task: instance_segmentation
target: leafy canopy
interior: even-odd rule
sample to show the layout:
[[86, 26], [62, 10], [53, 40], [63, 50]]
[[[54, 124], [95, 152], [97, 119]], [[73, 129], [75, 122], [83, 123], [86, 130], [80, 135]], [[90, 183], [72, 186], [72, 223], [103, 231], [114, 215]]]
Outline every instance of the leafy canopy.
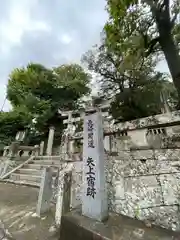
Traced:
[[83, 68], [77, 64], [63, 65], [53, 69], [49, 69], [39, 64], [31, 63], [25, 67], [13, 70], [9, 78], [7, 89], [7, 97], [11, 103], [14, 109], [19, 107], [23, 107], [25, 112], [31, 119], [35, 119], [34, 123], [31, 123], [31, 127], [36, 132], [47, 134], [49, 125], [54, 125], [61, 133], [62, 127], [59, 116], [58, 110], [69, 110], [78, 107], [78, 103], [80, 99], [91, 91], [88, 86], [91, 76], [85, 72]]
[[[155, 54], [159, 53], [164, 56], [166, 60], [174, 83], [178, 93], [179, 98], [180, 100], [180, 72], [179, 68], [180, 62], [179, 48], [180, 44], [180, 21], [177, 20], [180, 19], [180, 0], [175, 0], [172, 2], [169, 0], [144, 0], [140, 1], [130, 0], [107, 0], [107, 10], [109, 14], [109, 18], [104, 28], [106, 35], [106, 43], [112, 48], [117, 51], [119, 51], [119, 46], [120, 48], [123, 44], [123, 48], [129, 48], [130, 41], [135, 46], [131, 50], [132, 55], [137, 54], [143, 55], [147, 57], [151, 54]], [[124, 29], [127, 29], [131, 35], [127, 39]]]
[[[87, 52], [83, 57], [83, 62], [87, 64], [88, 68], [98, 74], [100, 89], [102, 93], [106, 98], [113, 97], [111, 108], [112, 115], [116, 118], [120, 118], [123, 120], [128, 120], [160, 113], [162, 107], [161, 92], [164, 91], [164, 79], [168, 78], [155, 70], [158, 59], [156, 54], [151, 55], [147, 54], [145, 43], [145, 38], [149, 37], [148, 41], [153, 37], [155, 30], [152, 22], [152, 15], [141, 7], [137, 5], [137, 1], [119, 1], [113, 0], [108, 2], [107, 8], [110, 15], [109, 19], [104, 28], [100, 46], [96, 46], [93, 50]], [[175, 90], [173, 87], [174, 95], [176, 95]], [[172, 103], [173, 108], [175, 103]]]

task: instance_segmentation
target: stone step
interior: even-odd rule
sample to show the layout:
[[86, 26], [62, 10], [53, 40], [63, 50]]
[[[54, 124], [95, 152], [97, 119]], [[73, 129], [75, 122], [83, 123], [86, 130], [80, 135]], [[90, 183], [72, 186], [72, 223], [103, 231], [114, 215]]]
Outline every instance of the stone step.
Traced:
[[35, 164], [31, 163], [30, 164], [26, 164], [25, 163], [24, 168], [28, 169], [26, 168], [30, 169], [33, 169], [40, 170], [44, 168], [45, 167], [39, 164]]
[[52, 165], [45, 164], [43, 165], [39, 164], [26, 164], [25, 166], [24, 164], [24, 169], [31, 169], [38, 170], [38, 171], [48, 167], [52, 167], [53, 171], [56, 172], [57, 172], [58, 168], [56, 165], [50, 166]]
[[36, 155], [35, 160], [50, 160], [53, 161], [51, 160], [56, 161], [63, 161], [63, 157], [59, 156], [37, 156]]
[[41, 176], [32, 175], [24, 174], [17, 173], [13, 173], [10, 175], [10, 179], [16, 181], [25, 181], [23, 180], [30, 182], [35, 182], [40, 183], [41, 179]]
[[62, 162], [58, 161], [50, 160], [34, 160], [33, 163], [36, 164], [53, 166], [61, 166]]
[[40, 187], [40, 183], [35, 182], [31, 181], [24, 181], [26, 180], [21, 181], [9, 179], [3, 179], [5, 180], [0, 180], [0, 182], [10, 183], [19, 185], [23, 185], [35, 187]]
[[26, 174], [38, 176], [41, 176], [42, 172], [42, 170], [38, 169], [24, 168], [23, 168], [16, 170], [15, 173]]

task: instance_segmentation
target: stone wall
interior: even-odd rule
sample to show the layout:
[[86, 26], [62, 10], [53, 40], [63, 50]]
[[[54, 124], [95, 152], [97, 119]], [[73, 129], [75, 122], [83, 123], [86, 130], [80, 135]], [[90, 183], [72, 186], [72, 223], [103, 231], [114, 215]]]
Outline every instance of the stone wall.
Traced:
[[[106, 163], [106, 170], [109, 206], [109, 210], [118, 213], [135, 218], [148, 221], [152, 224], [159, 225], [166, 228], [172, 229], [176, 231], [180, 229], [180, 214], [179, 210], [180, 194], [180, 149], [162, 149], [160, 150], [145, 150], [123, 151], [119, 151], [117, 156], [107, 156]], [[74, 208], [81, 204], [82, 171], [82, 162], [75, 162], [73, 170], [73, 182], [71, 200], [71, 207]]]
[[111, 166], [108, 166], [107, 181], [109, 185], [110, 203], [110, 210], [135, 218], [142, 220], [147, 220], [151, 223], [175, 230], [179, 230], [180, 224], [180, 214], [179, 210], [180, 194], [180, 149], [162, 149], [160, 150], [150, 150], [128, 151], [120, 151], [117, 156], [110, 157]]

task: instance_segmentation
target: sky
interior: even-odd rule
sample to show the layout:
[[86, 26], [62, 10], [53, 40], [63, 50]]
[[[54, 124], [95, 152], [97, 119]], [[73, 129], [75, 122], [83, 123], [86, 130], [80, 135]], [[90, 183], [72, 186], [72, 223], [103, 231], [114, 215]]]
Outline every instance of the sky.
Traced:
[[[6, 87], [8, 79], [8, 76], [13, 69], [18, 67], [25, 66], [30, 62], [37, 62], [43, 64], [48, 67], [57, 66], [66, 63], [76, 62], [79, 63], [82, 54], [89, 50], [95, 44], [99, 42], [100, 37], [100, 33], [107, 18], [107, 14], [105, 10], [105, 0], [22, 0], [0, 0], [0, 109], [3, 104], [4, 99], [6, 95]], [[159, 66], [160, 70], [167, 71], [167, 66], [163, 61]], [[2, 110], [6, 111], [10, 109], [10, 105], [7, 100]]]

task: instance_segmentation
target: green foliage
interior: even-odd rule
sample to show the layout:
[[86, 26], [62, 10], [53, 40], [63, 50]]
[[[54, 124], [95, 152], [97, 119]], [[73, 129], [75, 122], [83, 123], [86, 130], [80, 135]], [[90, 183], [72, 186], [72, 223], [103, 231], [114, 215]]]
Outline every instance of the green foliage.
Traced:
[[89, 89], [88, 85], [90, 80], [90, 75], [84, 72], [83, 68], [76, 64], [67, 65], [63, 65], [53, 69], [49, 69], [39, 64], [30, 63], [26, 68], [15, 69], [10, 75], [8, 84], [7, 89], [7, 96], [9, 100], [15, 109], [19, 106], [23, 106], [24, 110], [30, 115], [32, 119], [36, 118], [36, 122], [32, 124], [31, 128], [35, 129], [34, 132], [39, 131], [38, 135], [43, 132], [46, 136], [48, 129], [48, 125], [53, 125], [59, 129], [61, 133], [62, 124], [59, 118], [58, 110], [67, 110], [72, 109], [78, 106], [78, 102], [81, 97], [89, 93]]
[[[150, 115], [154, 115], [160, 113], [162, 105], [160, 98], [160, 92], [162, 91], [163, 75], [153, 70], [156, 64], [155, 60], [149, 57], [148, 59], [136, 56], [132, 57], [125, 54], [127, 53], [124, 48], [123, 51], [117, 51], [114, 53], [112, 49], [103, 45], [93, 51], [89, 51], [86, 55], [83, 56], [83, 61], [87, 64], [89, 69], [99, 74], [99, 81], [100, 91], [105, 98], [113, 98], [110, 111], [114, 118], [119, 119], [123, 121], [130, 120], [142, 117], [146, 117]], [[128, 56], [125, 58], [124, 56]]]
[[117, 118], [123, 121], [127, 121], [139, 118], [157, 114], [161, 112], [160, 91], [161, 87], [159, 82], [158, 84], [156, 80], [150, 80], [149, 82], [145, 82], [142, 86], [132, 88], [128, 88], [126, 89], [122, 92], [118, 94], [116, 94], [115, 98], [111, 105], [111, 112], [114, 118]]
[[[157, 55], [147, 55], [145, 43], [145, 37], [148, 34], [147, 42], [155, 36], [155, 29], [150, 24], [152, 20], [152, 16], [149, 12], [144, 12], [143, 8], [136, 5], [137, 1], [128, 1], [128, 5], [126, 1], [108, 1], [108, 10], [110, 14], [109, 20], [104, 28], [105, 31], [103, 36], [101, 45], [96, 47], [84, 55], [82, 61], [87, 64], [88, 68], [99, 75], [99, 82], [100, 88], [105, 98], [113, 97], [113, 101], [111, 105], [111, 112], [114, 118], [120, 119], [124, 121], [157, 114], [161, 112], [162, 104], [160, 97], [163, 90], [164, 92], [165, 76], [155, 71], [155, 69], [158, 60]], [[172, 88], [171, 96], [175, 97], [176, 93], [174, 88]], [[171, 94], [168, 91], [168, 100]], [[174, 108], [175, 102], [172, 105]], [[173, 101], [177, 101], [174, 98]]]
[[[106, 45], [115, 52], [126, 52], [125, 57], [130, 58], [135, 55], [148, 57], [151, 54], [163, 53], [166, 60], [174, 83], [178, 93], [179, 98], [180, 100], [180, 72], [179, 68], [180, 62], [179, 50], [180, 38], [180, 22], [177, 20], [180, 15], [180, 4], [179, 0], [175, 0], [172, 2], [164, 0], [142, 0], [140, 5], [138, 1], [130, 0], [125, 0], [121, 1], [117, 0], [107, 0], [107, 10], [109, 14], [109, 18], [104, 28], [106, 36]], [[129, 49], [129, 52], [126, 50]]]
[[178, 107], [178, 94], [176, 89], [173, 83], [165, 79], [164, 80], [162, 83], [162, 91], [164, 98], [168, 104], [170, 108], [171, 111], [176, 110]]
[[15, 140], [16, 133], [20, 130], [24, 130], [27, 126], [28, 127], [31, 121], [31, 119], [29, 115], [25, 113], [23, 108], [16, 108], [15, 110], [8, 112], [0, 112], [0, 130], [1, 128], [0, 135], [0, 143], [4, 145], [8, 145], [9, 144], [14, 140]]
[[[59, 86], [63, 86], [65, 89], [73, 91], [74, 96], [73, 96], [69, 97], [72, 98], [73, 97], [75, 101], [76, 100], [80, 98], [80, 97], [90, 92], [90, 90], [88, 86], [90, 80], [90, 76], [86, 73], [85, 73], [83, 69], [80, 65], [76, 64], [71, 64], [73, 65], [62, 65], [59, 67], [53, 69], [54, 71], [57, 75], [57, 87]], [[70, 95], [73, 92], [69, 92]]]

